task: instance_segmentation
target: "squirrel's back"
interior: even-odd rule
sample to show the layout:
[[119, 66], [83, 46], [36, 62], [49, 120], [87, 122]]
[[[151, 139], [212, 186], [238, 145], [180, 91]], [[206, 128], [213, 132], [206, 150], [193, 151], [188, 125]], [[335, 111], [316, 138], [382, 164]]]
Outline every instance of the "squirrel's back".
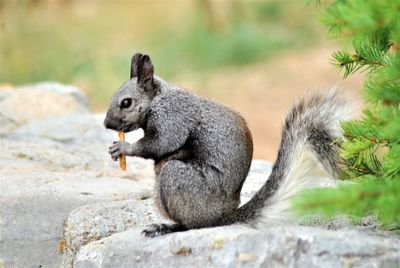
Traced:
[[177, 116], [190, 128], [190, 132], [187, 145], [193, 150], [193, 161], [200, 165], [205, 165], [213, 168], [218, 173], [220, 173], [227, 177], [237, 178], [237, 180], [244, 181], [248, 173], [252, 159], [253, 147], [252, 137], [245, 121], [241, 115], [230, 108], [213, 100], [197, 96], [187, 91], [161, 81], [160, 92], [156, 97], [153, 103], [152, 113], [156, 114], [161, 113], [165, 113], [169, 114], [168, 118], [161, 120], [174, 120]]

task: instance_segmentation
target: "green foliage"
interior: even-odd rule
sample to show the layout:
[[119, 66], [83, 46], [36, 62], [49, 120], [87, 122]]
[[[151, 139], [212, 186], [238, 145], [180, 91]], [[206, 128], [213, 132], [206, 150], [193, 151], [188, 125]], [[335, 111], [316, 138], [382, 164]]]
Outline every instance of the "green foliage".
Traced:
[[210, 70], [214, 70], [214, 68], [235, 65], [242, 65], [261, 60], [280, 50], [293, 46], [297, 34], [290, 33], [286, 33], [284, 28], [279, 35], [265, 35], [266, 28], [258, 26], [252, 23], [244, 22], [236, 22], [226, 26], [226, 29], [216, 31], [211, 29], [202, 23], [194, 23], [189, 30], [182, 33], [178, 33], [172, 38], [165, 38], [164, 45], [161, 52], [158, 54], [168, 65], [164, 70], [167, 75], [171, 75], [176, 72], [176, 69], [171, 69], [170, 65], [181, 66], [180, 70], [188, 68], [204, 71]]
[[[154, 49], [157, 57], [162, 60], [160, 68], [165, 75], [170, 76], [176, 73], [176, 68], [181, 72], [189, 69], [203, 72], [212, 72], [217, 68], [250, 64], [264, 59], [282, 50], [304, 45], [313, 41], [314, 33], [307, 15], [308, 11], [303, 9], [299, 15], [298, 7], [302, 3], [274, 2], [245, 2], [238, 1], [236, 9], [226, 11], [226, 19], [220, 19], [218, 23], [211, 23], [209, 18], [218, 14], [206, 14], [201, 10], [186, 22], [186, 28], [180, 32], [171, 32], [159, 33], [149, 42], [164, 45]], [[286, 17], [290, 17], [293, 21], [288, 21]]]
[[295, 206], [309, 213], [323, 214], [329, 218], [336, 216], [339, 212], [354, 217], [364, 217], [374, 213], [380, 220], [382, 224], [390, 228], [398, 228], [400, 225], [399, 211], [400, 195], [398, 194], [400, 190], [400, 183], [395, 180], [378, 180], [373, 176], [368, 176], [353, 182], [341, 184], [337, 189], [326, 189], [322, 190], [318, 189], [309, 191], [300, 198], [295, 200]]
[[366, 80], [363, 90], [363, 96], [366, 101], [366, 105], [361, 119], [342, 123], [345, 140], [342, 150], [343, 168], [340, 177], [349, 181], [336, 189], [319, 189], [306, 193], [295, 201], [295, 205], [302, 211], [308, 213], [322, 212], [329, 217], [339, 213], [362, 217], [371, 214], [375, 214], [383, 225], [400, 227], [400, 52], [400, 0], [355, 0], [349, 1], [337, 0], [325, 9], [322, 14], [322, 21], [328, 29], [328, 34], [334, 37], [343, 37], [352, 40], [353, 52], [341, 51], [332, 53], [332, 62], [346, 77], [358, 71], [366, 71]]
[[367, 70], [371, 73], [380, 67], [386, 66], [390, 61], [387, 52], [390, 46], [390, 42], [388, 37], [389, 29], [385, 28], [386, 29], [381, 29], [371, 33], [366, 37], [363, 35], [357, 35], [353, 41], [354, 54], [350, 54], [349, 52], [343, 51], [334, 52], [332, 56], [333, 60], [332, 63], [340, 69], [344, 69], [344, 78], [361, 69]]

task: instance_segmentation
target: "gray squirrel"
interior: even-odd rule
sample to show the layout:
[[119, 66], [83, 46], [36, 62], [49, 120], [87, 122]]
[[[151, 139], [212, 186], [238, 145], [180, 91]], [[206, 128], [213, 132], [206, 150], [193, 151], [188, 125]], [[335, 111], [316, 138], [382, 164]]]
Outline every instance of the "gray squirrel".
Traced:
[[228, 107], [211, 100], [199, 97], [176, 86], [168, 83], [154, 75], [154, 69], [149, 56], [137, 53], [131, 58], [131, 79], [127, 81], [114, 93], [104, 121], [105, 127], [113, 130], [127, 132], [142, 128], [145, 136], [133, 144], [117, 140], [108, 150], [113, 160], [117, 160], [121, 155], [134, 156], [153, 159], [155, 163], [156, 181], [155, 189], [156, 193], [155, 202], [163, 215], [174, 221], [174, 224], [153, 224], [143, 231], [145, 236], [151, 237], [184, 230], [227, 225], [236, 223], [247, 224], [258, 228], [289, 221], [293, 216], [290, 207], [290, 199], [299, 192], [317, 184], [322, 171], [335, 178], [339, 172], [341, 131], [339, 121], [349, 119], [347, 99], [332, 91], [325, 95], [317, 94], [301, 99], [295, 103], [285, 118], [279, 152], [271, 173], [265, 183], [249, 201], [240, 207], [240, 195], [242, 187], [250, 168], [253, 150], [252, 137], [244, 119], [237, 113]]

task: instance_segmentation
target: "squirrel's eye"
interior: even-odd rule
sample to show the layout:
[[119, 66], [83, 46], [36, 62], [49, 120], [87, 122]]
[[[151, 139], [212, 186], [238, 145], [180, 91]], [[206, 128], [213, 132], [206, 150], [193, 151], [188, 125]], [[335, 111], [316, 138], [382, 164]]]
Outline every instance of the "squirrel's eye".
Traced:
[[120, 105], [120, 107], [121, 109], [128, 108], [130, 107], [132, 103], [132, 99], [130, 98], [127, 98], [123, 99]]

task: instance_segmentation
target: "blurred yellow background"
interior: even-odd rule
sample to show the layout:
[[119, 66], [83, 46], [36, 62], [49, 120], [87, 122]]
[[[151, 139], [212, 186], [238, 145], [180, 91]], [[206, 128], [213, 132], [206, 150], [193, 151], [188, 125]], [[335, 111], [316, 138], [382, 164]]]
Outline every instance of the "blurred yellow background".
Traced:
[[357, 93], [361, 85], [361, 76], [353, 76], [345, 82], [329, 63], [330, 53], [337, 49], [337, 45], [324, 37], [324, 30], [318, 21], [318, 7], [305, 1], [244, 1], [236, 0], [214, 1], [203, 0], [191, 1], [132, 1], [124, 0], [110, 1], [102, 0], [92, 1], [62, 0], [10, 1], [0, 0], [0, 83], [16, 85], [41, 81], [56, 81], [77, 85], [89, 96], [91, 109], [96, 112], [105, 111], [112, 93], [129, 77], [131, 56], [137, 51], [151, 55], [156, 74], [199, 95], [213, 98], [231, 106], [246, 117], [253, 135], [255, 146], [255, 157], [273, 161], [276, 157], [280, 136], [280, 127], [285, 113], [294, 97], [302, 95], [311, 90], [323, 90], [335, 85]]

